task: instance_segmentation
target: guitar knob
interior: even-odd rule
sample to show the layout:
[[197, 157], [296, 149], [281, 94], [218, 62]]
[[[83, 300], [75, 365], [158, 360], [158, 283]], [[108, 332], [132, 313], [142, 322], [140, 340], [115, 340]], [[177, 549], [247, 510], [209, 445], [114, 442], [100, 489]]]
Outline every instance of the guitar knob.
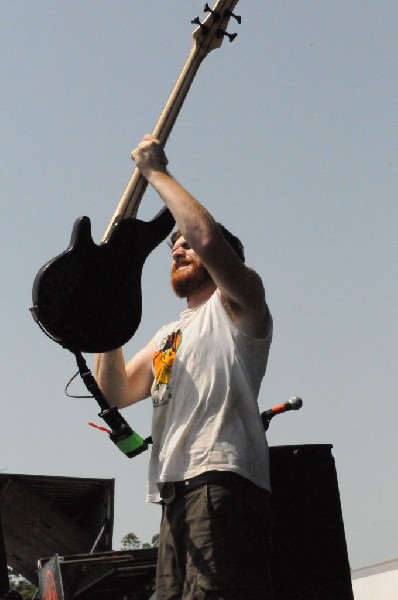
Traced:
[[235, 33], [231, 34], [224, 30], [220, 29], [218, 29], [217, 34], [218, 37], [224, 36], [228, 37], [230, 42], [233, 42], [236, 37], [237, 37], [237, 33]]
[[199, 17], [197, 17], [190, 22], [193, 24], [194, 24], [198, 25], [201, 29], [204, 35], [205, 34], [208, 32], [208, 27], [202, 23], [200, 21]]
[[227, 9], [226, 13], [228, 16], [234, 18], [240, 25], [241, 23], [241, 16], [235, 15], [232, 11], [228, 10]]
[[206, 2], [204, 9], [204, 12], [209, 12], [213, 15], [216, 20], [219, 20], [221, 15], [210, 7], [208, 3]]

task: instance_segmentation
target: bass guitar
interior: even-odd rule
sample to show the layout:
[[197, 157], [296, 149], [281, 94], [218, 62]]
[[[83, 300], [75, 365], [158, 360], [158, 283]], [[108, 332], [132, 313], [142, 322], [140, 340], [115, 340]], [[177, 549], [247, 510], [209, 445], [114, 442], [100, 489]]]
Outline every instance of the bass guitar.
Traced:
[[[73, 228], [70, 244], [66, 250], [45, 264], [38, 272], [33, 283], [31, 312], [35, 320], [47, 335], [72, 352], [105, 352], [121, 346], [131, 339], [140, 324], [142, 312], [141, 274], [146, 258], [170, 233], [175, 223], [169, 209], [163, 208], [151, 221], [145, 222], [136, 218], [138, 208], [147, 186], [147, 181], [136, 168], [131, 177], [100, 243], [96, 244], [92, 239], [90, 219], [86, 216], [77, 219]], [[210, 51], [221, 46], [224, 36], [231, 41], [237, 36], [226, 31], [228, 22], [232, 16], [240, 23], [240, 18], [232, 13], [238, 0], [218, 0], [212, 10], [206, 2], [204, 10], [207, 15], [202, 23], [198, 17], [191, 22], [198, 25], [193, 34], [193, 45], [181, 73], [153, 131], [153, 135], [158, 138], [161, 144], [165, 145], [199, 67]]]

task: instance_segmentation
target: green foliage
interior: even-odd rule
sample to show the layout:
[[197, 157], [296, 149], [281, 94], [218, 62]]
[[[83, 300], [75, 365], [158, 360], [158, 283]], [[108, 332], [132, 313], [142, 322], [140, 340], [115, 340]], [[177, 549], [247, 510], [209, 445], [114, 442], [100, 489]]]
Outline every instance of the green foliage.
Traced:
[[123, 537], [121, 541], [122, 545], [122, 549], [126, 550], [130, 550], [137, 549], [141, 547], [141, 542], [137, 535], [131, 532], [130, 532]]
[[29, 600], [33, 599], [35, 594], [37, 590], [37, 587], [17, 573], [17, 572], [10, 567], [8, 567], [9, 583], [11, 590], [17, 591], [24, 600]]
[[132, 532], [125, 534], [121, 541], [123, 551], [124, 550], [134, 550], [142, 548], [143, 549], [147, 548], [158, 547], [159, 543], [159, 534], [153, 535], [151, 543], [146, 542], [142, 543], [136, 534]]

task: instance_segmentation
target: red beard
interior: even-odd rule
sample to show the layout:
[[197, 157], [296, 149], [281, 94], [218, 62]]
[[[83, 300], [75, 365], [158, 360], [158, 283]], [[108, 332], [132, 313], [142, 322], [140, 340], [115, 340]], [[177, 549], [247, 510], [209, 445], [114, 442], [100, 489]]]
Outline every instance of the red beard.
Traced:
[[173, 262], [171, 274], [171, 285], [176, 295], [181, 298], [187, 298], [191, 295], [207, 287], [212, 280], [210, 275], [202, 263], [193, 259], [186, 263], [182, 261], [180, 268], [177, 268], [177, 265]]

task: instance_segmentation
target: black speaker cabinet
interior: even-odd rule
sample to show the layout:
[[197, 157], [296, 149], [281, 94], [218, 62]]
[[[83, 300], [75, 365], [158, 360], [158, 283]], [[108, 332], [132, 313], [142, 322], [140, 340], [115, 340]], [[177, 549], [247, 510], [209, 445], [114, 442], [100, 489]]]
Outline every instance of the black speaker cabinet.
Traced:
[[272, 504], [274, 516], [273, 535], [273, 561], [272, 568], [275, 592], [275, 600], [353, 600], [351, 578], [335, 463], [331, 451], [332, 445], [302, 445], [292, 446], [270, 447], [272, 493]]

